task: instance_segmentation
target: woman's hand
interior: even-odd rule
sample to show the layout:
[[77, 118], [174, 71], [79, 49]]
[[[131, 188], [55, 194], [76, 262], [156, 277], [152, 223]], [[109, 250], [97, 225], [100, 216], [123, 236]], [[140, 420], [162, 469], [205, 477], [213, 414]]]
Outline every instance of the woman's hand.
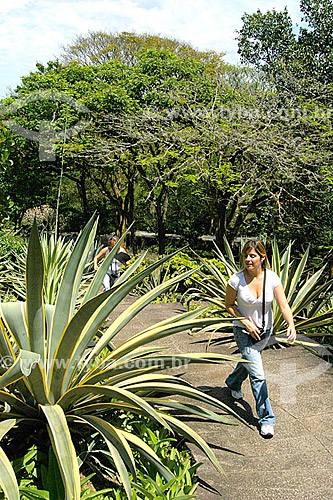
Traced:
[[287, 332], [287, 341], [290, 342], [294, 342], [296, 339], [296, 335], [297, 333], [294, 325], [292, 325], [288, 327]]
[[256, 325], [249, 319], [243, 319], [245, 320], [241, 320], [241, 322], [245, 327], [250, 336], [256, 340], [260, 340], [261, 339], [260, 335], [260, 331]]

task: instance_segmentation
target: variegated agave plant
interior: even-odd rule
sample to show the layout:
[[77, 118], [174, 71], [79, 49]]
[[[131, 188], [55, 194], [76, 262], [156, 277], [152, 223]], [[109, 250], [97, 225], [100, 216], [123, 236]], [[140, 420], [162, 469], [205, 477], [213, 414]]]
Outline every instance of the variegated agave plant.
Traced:
[[[46, 304], [55, 304], [58, 291], [67, 262], [73, 248], [74, 241], [65, 241], [65, 238], [61, 237], [56, 238], [54, 234], [48, 235], [44, 233], [40, 239], [43, 256], [45, 277], [43, 290], [44, 296], [44, 300]], [[27, 245], [24, 244], [23, 251], [15, 255], [15, 261], [7, 260], [6, 271], [1, 273], [1, 282], [2, 288], [7, 288], [13, 295], [21, 300], [25, 301], [26, 286], [25, 281], [25, 276]], [[89, 278], [89, 274], [84, 271], [84, 279]]]
[[[312, 336], [324, 336], [320, 328], [328, 326], [333, 324], [333, 309], [331, 300], [333, 289], [333, 280], [323, 280], [324, 267], [315, 272], [309, 272], [306, 268], [309, 255], [309, 246], [299, 262], [291, 258], [292, 241], [284, 251], [280, 252], [275, 239], [272, 245], [272, 256], [271, 269], [279, 275], [289, 304], [294, 315], [296, 330]], [[240, 269], [238, 265], [226, 238], [224, 240], [225, 254], [215, 245], [215, 253], [223, 265], [225, 271], [223, 272], [216, 266], [197, 256], [207, 272], [197, 271], [201, 278], [198, 288], [187, 291], [189, 299], [200, 299], [208, 302], [213, 305], [215, 312], [224, 316], [226, 312], [224, 305], [227, 282], [231, 275]], [[285, 333], [286, 324], [275, 302], [273, 307], [274, 315], [273, 334]]]
[[[211, 318], [199, 319], [203, 309], [181, 314], [153, 326], [114, 347], [111, 342], [126, 326], [133, 317], [162, 292], [188, 276], [191, 270], [160, 285], [135, 301], [102, 333], [100, 328], [113, 310], [135, 286], [168, 258], [163, 259], [134, 275], [144, 256], [136, 260], [109, 291], [97, 294], [103, 276], [122, 239], [105, 260], [87, 289], [83, 299], [77, 302], [81, 279], [87, 255], [95, 236], [97, 221], [92, 218], [80, 235], [67, 262], [54, 305], [44, 303], [44, 270], [43, 254], [36, 226], [33, 226], [28, 248], [26, 267], [26, 302], [0, 303], [1, 320], [0, 353], [2, 360], [0, 378], [0, 439], [14, 436], [24, 424], [37, 429], [46, 428], [63, 479], [64, 499], [74, 500], [80, 499], [80, 478], [75, 436], [79, 435], [83, 425], [91, 429], [91, 435], [99, 434], [104, 439], [105, 449], [114, 463], [115, 473], [124, 486], [128, 498], [132, 498], [129, 473], [135, 477], [136, 466], [133, 448], [155, 464], [161, 474], [169, 480], [173, 475], [138, 435], [133, 435], [108, 421], [107, 415], [116, 412], [127, 412], [147, 416], [163, 426], [184, 436], [201, 448], [214, 465], [222, 470], [211, 450], [201, 437], [168, 410], [176, 409], [206, 417], [219, 422], [230, 422], [225, 415], [233, 412], [221, 402], [199, 391], [177, 377], [157, 372], [172, 365], [176, 361], [217, 363], [233, 357], [203, 353], [167, 354], [152, 342], [186, 329], [206, 326], [221, 320]], [[9, 459], [0, 447], [0, 484], [9, 500], [19, 500], [18, 484]], [[177, 395], [209, 404], [223, 411], [222, 415], [188, 402], [180, 402], [173, 398]], [[93, 338], [96, 342], [94, 348], [86, 349]]]

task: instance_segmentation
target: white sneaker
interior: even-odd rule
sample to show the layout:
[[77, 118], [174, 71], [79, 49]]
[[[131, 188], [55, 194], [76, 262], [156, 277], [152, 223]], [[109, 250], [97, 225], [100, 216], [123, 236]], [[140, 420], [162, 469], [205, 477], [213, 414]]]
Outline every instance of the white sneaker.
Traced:
[[260, 434], [264, 437], [270, 438], [274, 436], [274, 426], [269, 424], [265, 424], [261, 426]]
[[239, 391], [231, 390], [231, 394], [234, 399], [242, 399], [244, 397], [244, 393], [240, 390]]

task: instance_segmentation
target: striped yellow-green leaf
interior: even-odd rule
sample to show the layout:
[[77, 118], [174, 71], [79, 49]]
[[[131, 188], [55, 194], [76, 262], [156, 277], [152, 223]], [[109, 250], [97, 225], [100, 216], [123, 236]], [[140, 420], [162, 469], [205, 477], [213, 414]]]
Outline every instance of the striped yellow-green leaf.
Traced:
[[26, 321], [26, 307], [24, 302], [16, 301], [18, 302], [8, 302], [0, 304], [0, 313], [4, 323], [6, 327], [15, 341], [18, 347], [22, 349], [28, 350], [30, 349], [27, 326]]
[[0, 355], [2, 359], [2, 362], [0, 368], [0, 374], [4, 372], [5, 371], [4, 360], [5, 359], [15, 358], [14, 357], [14, 351], [9, 336], [6, 331], [5, 327], [2, 320], [0, 318]]
[[55, 351], [66, 327], [73, 314], [76, 303], [77, 295], [85, 263], [86, 257], [95, 235], [97, 221], [95, 222], [95, 217], [92, 217], [77, 240], [72, 253], [67, 263], [58, 293], [53, 316], [52, 323], [48, 340], [48, 359], [53, 359]]
[[[8, 500], [19, 500], [20, 497], [19, 492], [17, 480], [12, 466], [8, 458], [0, 446], [0, 485], [5, 495]], [[9, 419], [4, 421], [0, 422], [0, 441], [4, 435], [16, 424], [16, 419]]]
[[160, 423], [164, 428], [169, 426], [146, 401], [140, 397], [122, 388], [112, 387], [114, 386], [83, 385], [85, 386], [78, 386], [66, 392], [58, 402], [59, 405], [66, 410], [68, 406], [72, 406], [77, 400], [91, 397], [91, 395], [99, 395], [104, 397], [116, 398], [120, 401], [127, 402], [136, 407], [141, 408], [154, 419]]
[[178, 368], [182, 366], [186, 366], [190, 363], [219, 363], [227, 361], [239, 362], [239, 358], [235, 356], [222, 355], [213, 353], [211, 357], [209, 353], [188, 353], [172, 355], [165, 354], [161, 354], [157, 356], [136, 356], [140, 350], [135, 348], [133, 353], [129, 353], [124, 357], [114, 361], [107, 369], [102, 364], [100, 370], [96, 369], [88, 373], [82, 383], [94, 384], [110, 378], [108, 382], [114, 384], [119, 376], [127, 372], [129, 377], [134, 372], [135, 368], [141, 369], [164, 370], [170, 368]]
[[[191, 275], [195, 271], [190, 270], [163, 283], [154, 289], [138, 299], [121, 314], [117, 318], [103, 335], [96, 345], [91, 351], [90, 355], [86, 358], [88, 363], [98, 355], [117, 333], [123, 329], [131, 320], [136, 315], [146, 306], [156, 298], [156, 297], [169, 288], [175, 283]], [[131, 279], [128, 283], [121, 285], [115, 294], [120, 293], [123, 287], [128, 287], [132, 280]], [[82, 345], [79, 351], [75, 353], [74, 358], [80, 357], [80, 352], [82, 356]], [[65, 389], [69, 386], [69, 382], [67, 378], [64, 385]], [[138, 276], [132, 279], [136, 284], [138, 281]], [[146, 276], [148, 272], [144, 272], [144, 276]]]
[[44, 277], [44, 264], [42, 251], [37, 229], [36, 221], [34, 221], [29, 241], [27, 258], [26, 273], [26, 295], [27, 299], [26, 303], [29, 346], [29, 350], [39, 354], [44, 365], [46, 355], [45, 348], [45, 310], [43, 297]]
[[29, 351], [21, 350], [20, 351], [17, 357], [13, 362], [12, 366], [0, 377], [0, 389], [1, 389], [18, 380], [24, 376], [26, 376], [30, 374], [34, 364], [38, 363], [40, 359], [40, 355]]
[[[121, 344], [108, 355], [107, 359], [117, 359], [133, 349], [176, 333], [190, 329], [222, 324], [223, 320], [220, 318], [208, 318], [194, 319], [190, 321], [181, 321], [177, 322], [171, 321], [170, 326], [166, 323], [161, 327], [155, 328], [155, 325], [151, 328], [137, 334]], [[234, 318], [228, 318], [224, 321], [228, 322], [236, 320]], [[110, 328], [112, 331], [112, 324]]]
[[27, 378], [26, 384], [27, 383], [32, 394], [33, 394], [36, 401], [40, 406], [40, 404], [44, 405], [51, 404], [48, 397], [48, 393], [46, 385], [45, 375], [42, 367], [40, 363], [36, 363]]
[[[149, 381], [139, 382], [126, 385], [126, 390], [130, 391], [134, 393], [137, 392], [144, 395], [156, 391], [154, 392], [176, 395], [176, 394], [206, 403], [228, 412], [228, 413], [247, 425], [245, 421], [235, 412], [225, 404], [217, 399], [210, 396], [188, 385], [179, 383], [163, 382], [156, 381], [154, 384], [153, 379]], [[143, 399], [142, 395], [141, 399]]]
[[31, 406], [21, 399], [6, 391], [0, 391], [0, 401], [7, 404], [22, 416], [27, 417], [34, 417], [38, 416], [38, 409]]
[[221, 465], [218, 461], [215, 455], [203, 438], [190, 427], [183, 422], [178, 419], [167, 414], [163, 414], [164, 417], [175, 431], [180, 434], [186, 437], [190, 442], [194, 443], [197, 447], [201, 449], [218, 471], [224, 474], [224, 471]]
[[41, 405], [41, 408], [46, 417], [48, 425], [47, 427], [53, 448], [63, 480], [64, 487], [66, 496], [65, 500], [80, 500], [80, 477], [77, 457], [65, 415], [62, 409], [59, 405]]
[[131, 472], [135, 479], [136, 474], [134, 458], [131, 449], [126, 440], [116, 427], [96, 416], [84, 415], [80, 417], [76, 417], [76, 419], [89, 425], [101, 434], [111, 454], [117, 469], [121, 481], [124, 486], [128, 499], [132, 500], [132, 494], [130, 480], [127, 469]]

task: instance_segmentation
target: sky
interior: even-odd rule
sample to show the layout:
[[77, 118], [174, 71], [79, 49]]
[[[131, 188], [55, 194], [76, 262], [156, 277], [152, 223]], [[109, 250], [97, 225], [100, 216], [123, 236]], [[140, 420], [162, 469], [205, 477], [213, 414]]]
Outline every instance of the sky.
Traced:
[[[73, 42], [76, 35], [86, 35], [91, 31], [106, 31], [111, 32], [134, 31], [138, 33], [148, 33], [175, 38], [181, 41], [189, 42], [192, 46], [201, 50], [212, 50], [225, 53], [224, 61], [236, 64], [240, 61], [237, 53], [236, 30], [241, 28], [242, 24], [241, 16], [245, 13], [252, 13], [259, 9], [263, 12], [274, 9], [281, 12], [287, 4], [287, 0], [0, 0], [0, 99], [10, 94], [21, 81], [21, 77], [35, 70], [36, 62], [44, 64], [48, 61], [55, 60], [62, 50], [62, 46]], [[288, 11], [295, 25], [300, 22], [299, 0], [288, 0]]]

